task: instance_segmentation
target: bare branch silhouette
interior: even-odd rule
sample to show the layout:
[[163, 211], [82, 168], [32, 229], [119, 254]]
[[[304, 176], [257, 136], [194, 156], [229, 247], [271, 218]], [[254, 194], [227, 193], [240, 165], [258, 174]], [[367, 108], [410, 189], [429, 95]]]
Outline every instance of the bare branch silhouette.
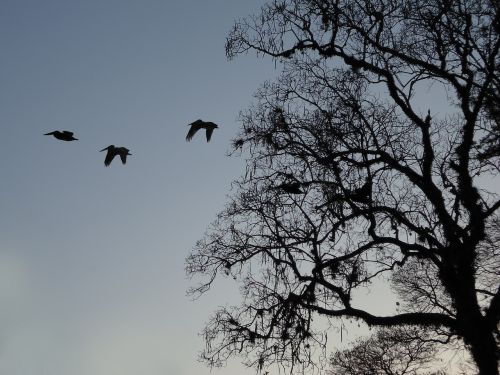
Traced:
[[[212, 365], [222, 364], [228, 357], [242, 355], [248, 365], [261, 369], [273, 363], [295, 367], [317, 364], [313, 356], [326, 347], [324, 327], [313, 324], [314, 317], [322, 317], [334, 324], [344, 318], [356, 318], [371, 326], [393, 329], [403, 326], [425, 329], [428, 340], [466, 346], [481, 375], [498, 375], [500, 306], [498, 236], [499, 196], [483, 181], [498, 177], [498, 154], [494, 151], [499, 137], [497, 120], [500, 35], [499, 6], [492, 0], [359, 1], [275, 0], [264, 6], [259, 15], [238, 21], [229, 35], [226, 47], [229, 58], [251, 50], [283, 62], [283, 72], [276, 82], [266, 82], [256, 94], [256, 103], [240, 116], [244, 127], [234, 142], [235, 148], [248, 155], [246, 175], [234, 183], [236, 193], [188, 258], [186, 268], [188, 275], [204, 277], [201, 283], [190, 291], [195, 294], [207, 291], [219, 274], [233, 276], [241, 285], [244, 299], [238, 307], [220, 309], [209, 321], [204, 331], [207, 347], [202, 357]], [[401, 302], [395, 312], [383, 316], [361, 307], [355, 297], [359, 290], [373, 287], [376, 280], [389, 279]], [[447, 90], [450, 108], [418, 108], [414, 96], [435, 82]]]

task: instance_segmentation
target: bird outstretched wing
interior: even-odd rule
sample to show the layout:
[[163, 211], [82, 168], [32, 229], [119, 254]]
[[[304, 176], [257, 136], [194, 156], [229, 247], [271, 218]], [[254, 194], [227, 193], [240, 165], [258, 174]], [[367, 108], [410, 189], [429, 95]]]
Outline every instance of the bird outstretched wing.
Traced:
[[186, 137], [186, 141], [190, 141], [198, 130], [202, 128], [203, 124], [203, 121], [201, 120], [196, 120], [196, 121], [188, 125], [189, 126], [191, 126]]
[[207, 128], [206, 131], [206, 136], [207, 142], [209, 142], [213, 133], [214, 129], [215, 128]]
[[127, 156], [126, 154], [120, 154], [120, 157], [123, 164], [126, 164], [126, 160]]
[[[106, 156], [104, 163], [106, 167], [110, 165], [112, 161], [116, 154], [114, 151], [108, 150]], [[122, 160], [123, 162], [123, 159]]]

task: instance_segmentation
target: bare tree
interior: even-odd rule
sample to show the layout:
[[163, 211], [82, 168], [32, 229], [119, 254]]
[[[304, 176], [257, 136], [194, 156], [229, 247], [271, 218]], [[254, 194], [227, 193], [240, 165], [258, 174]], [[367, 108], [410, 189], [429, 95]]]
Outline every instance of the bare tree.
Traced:
[[392, 330], [380, 329], [373, 335], [367, 339], [358, 340], [352, 349], [335, 352], [330, 360], [331, 366], [330, 375], [427, 375], [436, 374], [445, 375], [444, 371], [438, 372], [428, 372], [429, 368], [435, 359], [436, 351], [433, 344], [420, 339], [426, 333], [413, 329], [397, 328]]
[[[493, 125], [488, 124], [484, 129], [486, 135], [482, 140], [481, 150], [479, 157], [484, 160], [498, 160], [500, 156], [500, 99], [499, 101], [500, 93], [500, 77], [494, 77], [496, 78], [493, 82], [492, 87], [487, 92], [485, 99], [485, 106], [487, 115], [490, 121]], [[497, 64], [497, 71], [500, 70], [500, 60]], [[498, 162], [495, 166], [500, 169], [500, 164]]]
[[[205, 278], [190, 291], [199, 294], [209, 289], [218, 274], [230, 275], [242, 284], [242, 305], [218, 310], [204, 329], [207, 348], [202, 357], [214, 366], [234, 355], [244, 355], [247, 364], [261, 369], [275, 362], [293, 367], [319, 363], [314, 359], [327, 340], [326, 324], [316, 324], [321, 316], [333, 324], [343, 318], [357, 319], [371, 326], [390, 328], [409, 326], [426, 328], [432, 341], [467, 346], [481, 375], [498, 375], [500, 302], [497, 211], [500, 201], [488, 182], [499, 176], [498, 154], [480, 140], [499, 138], [493, 109], [499, 108], [497, 92], [499, 71], [500, 20], [498, 3], [492, 0], [276, 0], [263, 7], [260, 14], [237, 22], [227, 40], [228, 57], [251, 51], [272, 57], [283, 63], [283, 73], [277, 81], [265, 83], [256, 95], [256, 103], [242, 115], [243, 128], [233, 147], [247, 156], [247, 174], [234, 183], [234, 196], [186, 261], [187, 274]], [[396, 310], [381, 316], [360, 307], [356, 292], [389, 278], [402, 303]], [[416, 95], [434, 84], [446, 90], [449, 108], [419, 108]]]

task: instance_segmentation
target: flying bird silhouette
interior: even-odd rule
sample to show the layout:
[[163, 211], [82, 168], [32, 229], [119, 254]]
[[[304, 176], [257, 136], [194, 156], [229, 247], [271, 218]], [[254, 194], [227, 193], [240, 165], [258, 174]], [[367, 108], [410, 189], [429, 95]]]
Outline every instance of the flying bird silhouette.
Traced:
[[51, 132], [43, 134], [46, 135], [52, 135], [57, 139], [65, 141], [70, 141], [79, 140], [72, 135], [75, 133], [68, 131], [53, 131]]
[[212, 122], [207, 122], [203, 121], [199, 119], [187, 125], [191, 126], [188, 132], [186, 137], [186, 141], [190, 141], [198, 130], [202, 129], [206, 129], [206, 134], [207, 142], [209, 142], [213, 133], [214, 129], [218, 128], [218, 125]]
[[104, 163], [106, 167], [110, 165], [113, 159], [116, 155], [119, 155], [123, 164], [126, 164], [126, 161], [127, 155], [133, 155], [129, 153], [129, 149], [128, 149], [124, 147], [116, 147], [113, 145], [111, 145], [99, 151], [101, 152], [107, 150], [107, 152]]

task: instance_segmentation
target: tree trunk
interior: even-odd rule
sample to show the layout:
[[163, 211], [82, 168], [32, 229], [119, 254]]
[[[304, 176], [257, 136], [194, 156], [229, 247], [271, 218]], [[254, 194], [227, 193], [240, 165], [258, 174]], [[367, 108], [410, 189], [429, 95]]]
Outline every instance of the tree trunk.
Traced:
[[459, 271], [455, 277], [454, 285], [451, 289], [454, 295], [455, 302], [457, 313], [457, 319], [461, 333], [479, 370], [479, 375], [499, 375], [498, 360], [498, 348], [494, 337], [494, 333], [482, 313], [476, 296], [474, 272], [470, 264], [463, 265], [458, 267]]
[[499, 375], [498, 360], [497, 354], [498, 350], [495, 340], [492, 333], [488, 328], [484, 321], [479, 324], [469, 327], [467, 334], [471, 336], [466, 338], [470, 347], [470, 351], [479, 370], [479, 375]]
[[499, 375], [498, 360], [498, 356], [499, 350], [497, 346], [493, 331], [481, 311], [481, 308], [477, 299], [475, 272], [473, 265], [475, 260], [470, 254], [475, 254], [475, 248], [467, 249], [456, 246], [454, 251], [449, 251], [444, 259], [445, 266], [441, 269], [441, 279], [450, 296], [453, 300], [456, 312], [458, 335], [462, 337], [477, 366], [479, 375]]

